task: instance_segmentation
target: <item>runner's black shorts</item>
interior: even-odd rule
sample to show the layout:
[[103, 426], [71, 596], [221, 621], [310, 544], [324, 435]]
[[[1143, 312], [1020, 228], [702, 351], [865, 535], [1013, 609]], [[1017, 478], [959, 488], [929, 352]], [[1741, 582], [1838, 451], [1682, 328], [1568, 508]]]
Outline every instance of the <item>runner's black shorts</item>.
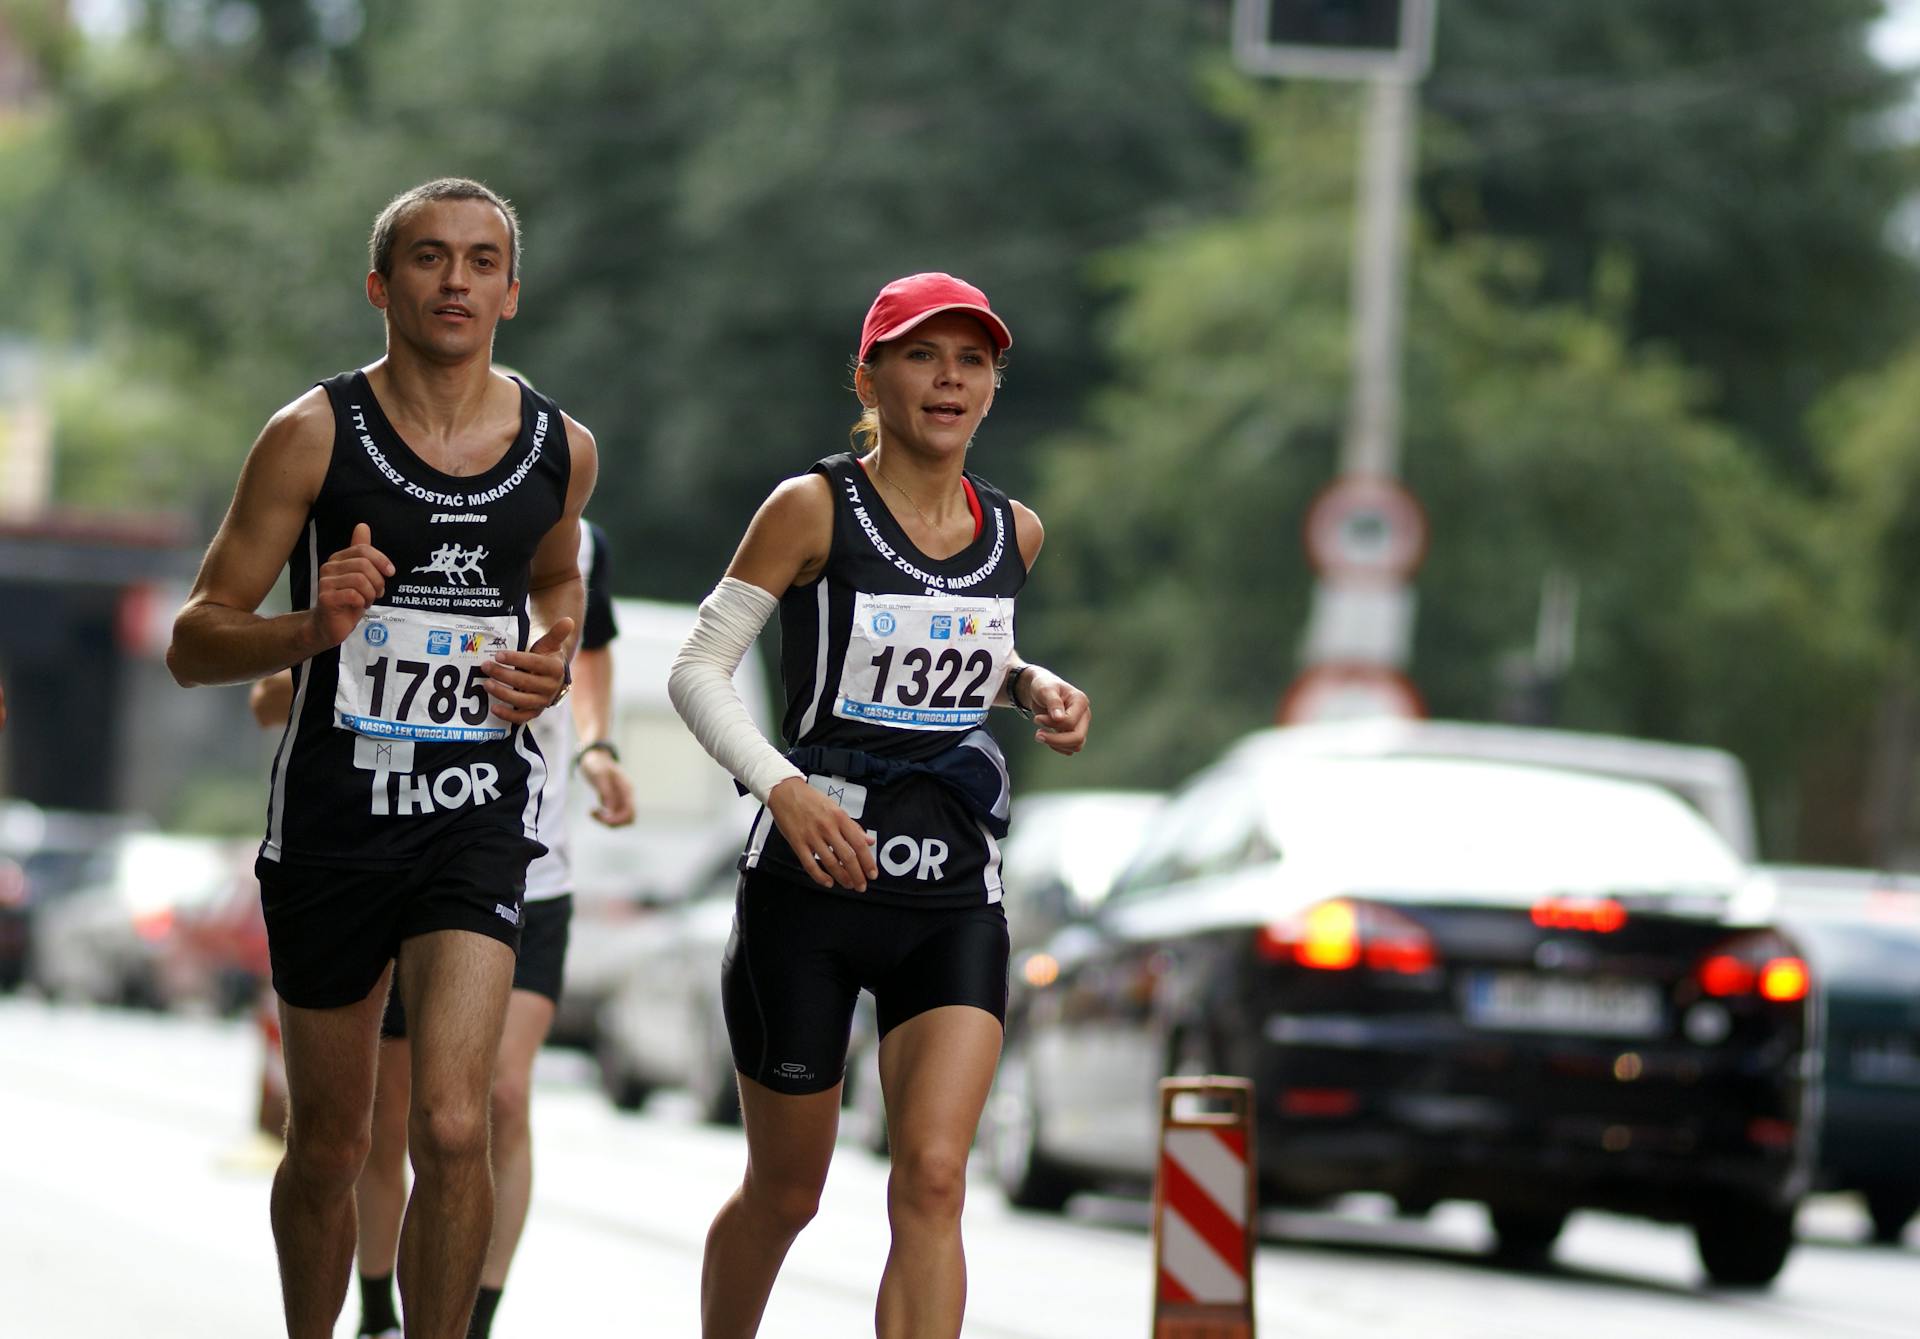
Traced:
[[828, 1090], [843, 1079], [855, 1003], [862, 987], [874, 994], [880, 1035], [923, 1012], [942, 1006], [967, 1005], [985, 1010], [1004, 1024], [1008, 994], [1009, 939], [1004, 910], [998, 905], [945, 908], [920, 908], [871, 902], [791, 882], [762, 869], [743, 873], [737, 890], [735, 918], [722, 970], [722, 999], [735, 1066], [745, 1076], [780, 1093], [798, 1095]]
[[[572, 895], [531, 900], [524, 903], [522, 930], [512, 988], [537, 993], [558, 1004], [573, 909]], [[381, 1024], [381, 1037], [388, 1039], [404, 1039], [407, 1035], [405, 1014], [396, 973]]]
[[341, 1008], [366, 998], [406, 938], [442, 930], [467, 930], [518, 947], [526, 867], [545, 848], [515, 832], [450, 833], [407, 869], [369, 870], [256, 859], [255, 872], [260, 884], [274, 988], [286, 1003], [303, 1008]]

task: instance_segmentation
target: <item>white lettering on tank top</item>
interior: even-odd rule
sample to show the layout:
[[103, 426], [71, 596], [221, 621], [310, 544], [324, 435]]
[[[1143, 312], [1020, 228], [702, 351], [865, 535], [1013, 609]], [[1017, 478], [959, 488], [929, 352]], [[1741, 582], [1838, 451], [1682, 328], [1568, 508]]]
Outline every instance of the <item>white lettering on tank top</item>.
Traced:
[[1004, 514], [998, 507], [993, 510], [994, 542], [988, 555], [978, 567], [969, 573], [954, 577], [947, 577], [925, 571], [894, 547], [880, 534], [876, 523], [862, 501], [858, 481], [848, 477], [844, 482], [845, 491], [856, 519], [873, 548], [900, 572], [922, 585], [930, 595], [946, 589], [965, 590], [979, 584], [996, 570], [1004, 554], [1006, 541]]
[[[390, 462], [375, 442], [368, 428], [366, 412], [359, 404], [350, 403], [353, 426], [360, 443], [370, 461], [381, 474], [410, 497], [439, 506], [462, 510], [495, 502], [509, 494], [525, 480], [542, 457], [545, 438], [549, 428], [549, 414], [544, 410], [537, 410], [532, 435], [532, 446], [526, 456], [509, 476], [493, 488], [473, 493], [457, 492], [451, 493], [425, 488], [410, 481]], [[447, 520], [485, 519], [447, 516]]]

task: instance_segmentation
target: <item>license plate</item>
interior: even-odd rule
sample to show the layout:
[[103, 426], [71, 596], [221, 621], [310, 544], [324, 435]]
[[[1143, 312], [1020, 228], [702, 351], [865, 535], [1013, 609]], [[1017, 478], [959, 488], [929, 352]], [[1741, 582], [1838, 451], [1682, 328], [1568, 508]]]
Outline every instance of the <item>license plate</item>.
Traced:
[[1653, 983], [1615, 979], [1573, 979], [1522, 972], [1480, 972], [1470, 976], [1465, 1004], [1467, 1023], [1481, 1028], [1616, 1037], [1644, 1037], [1659, 1034], [1664, 1022], [1659, 990]]
[[1920, 1087], [1920, 1056], [1912, 1039], [1904, 1036], [1890, 1036], [1857, 1039], [1851, 1047], [1850, 1061], [1851, 1077], [1858, 1083], [1906, 1087]]

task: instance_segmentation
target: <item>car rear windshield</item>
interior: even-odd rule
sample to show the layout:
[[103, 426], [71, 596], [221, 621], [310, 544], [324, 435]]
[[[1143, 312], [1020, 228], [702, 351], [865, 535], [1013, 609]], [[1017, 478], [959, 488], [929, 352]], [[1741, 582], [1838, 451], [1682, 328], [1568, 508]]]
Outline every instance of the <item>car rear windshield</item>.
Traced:
[[1746, 877], [1742, 863], [1702, 817], [1680, 800], [1652, 786], [1538, 768], [1450, 761], [1335, 761], [1274, 778], [1267, 788], [1270, 831], [1284, 859], [1336, 869], [1350, 887], [1414, 892], [1536, 895], [1542, 892], [1732, 894]]

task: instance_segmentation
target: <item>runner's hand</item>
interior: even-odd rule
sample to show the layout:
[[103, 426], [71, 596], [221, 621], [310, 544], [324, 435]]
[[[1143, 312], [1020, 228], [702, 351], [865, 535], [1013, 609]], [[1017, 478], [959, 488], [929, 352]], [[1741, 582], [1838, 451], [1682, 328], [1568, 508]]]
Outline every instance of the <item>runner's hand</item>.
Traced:
[[394, 564], [379, 550], [372, 545], [370, 527], [363, 522], [355, 525], [349, 546], [330, 555], [320, 568], [317, 599], [308, 614], [324, 651], [338, 645], [349, 636], [366, 609], [384, 594], [385, 579], [395, 574]]
[[1082, 691], [1042, 666], [1033, 665], [1023, 687], [1027, 705], [1031, 707], [1036, 740], [1062, 755], [1072, 755], [1083, 748], [1090, 725], [1090, 701]]
[[633, 782], [617, 763], [601, 749], [585, 753], [580, 760], [578, 768], [595, 793], [598, 806], [591, 812], [594, 819], [609, 828], [630, 825], [636, 817]]
[[791, 777], [775, 786], [769, 794], [767, 804], [779, 829], [813, 881], [821, 887], [839, 886], [865, 892], [868, 882], [879, 875], [871, 840], [843, 808], [802, 778]]
[[571, 617], [562, 617], [527, 651], [502, 651], [483, 665], [486, 691], [495, 699], [491, 714], [518, 725], [530, 721], [554, 701], [565, 682], [567, 664], [566, 647], [575, 625]]

